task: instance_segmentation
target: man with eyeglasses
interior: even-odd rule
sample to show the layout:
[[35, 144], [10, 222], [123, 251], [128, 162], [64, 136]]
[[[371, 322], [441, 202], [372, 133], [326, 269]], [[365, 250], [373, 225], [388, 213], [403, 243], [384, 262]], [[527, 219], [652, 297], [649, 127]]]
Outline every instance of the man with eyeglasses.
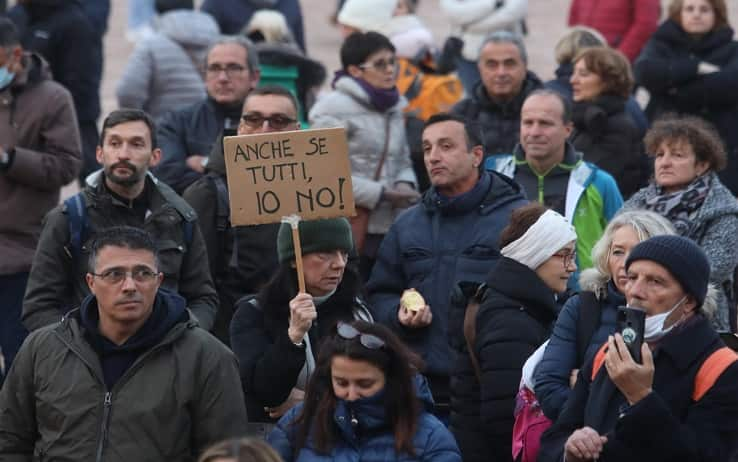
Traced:
[[208, 51], [205, 66], [205, 82], [207, 93], [206, 99], [181, 109], [166, 113], [159, 121], [158, 137], [161, 141], [162, 161], [154, 170], [155, 175], [181, 194], [191, 184], [204, 174], [209, 155], [220, 133], [234, 129], [238, 126], [244, 100], [251, 90], [256, 87], [260, 77], [258, 55], [251, 42], [245, 38], [240, 36], [224, 37], [214, 43]]
[[89, 261], [85, 281], [91, 293], [78, 308], [65, 315], [61, 322], [33, 332], [22, 347], [0, 394], [0, 460], [143, 460], [172, 461], [192, 460], [210, 444], [225, 438], [243, 436], [248, 424], [235, 356], [211, 336], [198, 327], [183, 298], [162, 288], [164, 264], [163, 253], [150, 234], [140, 228], [122, 226], [100, 230], [89, 247]]
[[208, 257], [194, 210], [170, 188], [148, 173], [148, 169], [160, 160], [161, 153], [157, 146], [154, 123], [145, 112], [135, 109], [120, 109], [111, 113], [103, 123], [101, 141], [97, 149], [97, 160], [104, 168], [87, 178], [87, 184], [79, 194], [69, 199], [48, 214], [32, 264], [23, 305], [22, 322], [31, 331], [58, 322], [67, 310], [77, 307], [90, 292], [86, 282], [88, 244], [100, 230], [113, 225], [127, 225], [145, 229], [155, 236], [163, 275], [163, 287], [180, 293], [204, 330], [212, 328], [218, 303], [216, 292], [209, 272], [203, 268]]
[[[244, 295], [256, 293], [271, 277], [277, 267], [277, 236], [280, 223], [234, 227], [230, 225], [228, 189], [222, 143], [220, 138], [215, 144], [210, 156], [206, 175], [188, 187], [183, 196], [198, 213], [200, 227], [207, 247], [211, 274], [215, 282], [220, 302], [213, 333], [225, 343], [229, 345], [229, 327], [236, 301]], [[251, 91], [245, 100], [237, 134], [242, 135], [298, 130], [300, 126], [296, 98], [282, 86], [268, 85]]]

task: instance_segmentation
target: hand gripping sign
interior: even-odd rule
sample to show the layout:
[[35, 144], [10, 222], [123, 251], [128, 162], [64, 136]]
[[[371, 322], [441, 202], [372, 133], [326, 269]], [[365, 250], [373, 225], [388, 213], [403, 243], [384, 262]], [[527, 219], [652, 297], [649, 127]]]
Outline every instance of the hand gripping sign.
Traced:
[[305, 292], [298, 229], [299, 221], [355, 215], [347, 141], [344, 128], [328, 128], [225, 137], [223, 142], [230, 202], [230, 217], [232, 226], [262, 224], [288, 221], [292, 225], [297, 271], [301, 292]]

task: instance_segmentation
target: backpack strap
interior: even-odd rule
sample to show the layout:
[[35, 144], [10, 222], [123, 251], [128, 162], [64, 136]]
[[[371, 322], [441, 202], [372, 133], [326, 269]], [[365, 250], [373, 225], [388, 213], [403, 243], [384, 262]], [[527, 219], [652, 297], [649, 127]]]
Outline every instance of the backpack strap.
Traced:
[[588, 291], [579, 292], [580, 302], [579, 316], [577, 321], [576, 334], [577, 367], [581, 366], [584, 362], [586, 353], [594, 335], [600, 325], [601, 319], [601, 308], [594, 292]]
[[727, 347], [723, 347], [710, 354], [700, 367], [696, 376], [692, 396], [693, 401], [699, 401], [712, 387], [725, 370], [731, 365], [738, 360], [738, 355]]
[[475, 351], [476, 331], [476, 320], [479, 309], [486, 296], [489, 289], [486, 283], [479, 285], [474, 295], [469, 301], [466, 307], [463, 324], [463, 331], [469, 356], [477, 378], [478, 382], [481, 383], [481, 371]]
[[595, 381], [594, 380], [597, 374], [603, 365], [604, 364], [607, 347], [608, 343], [606, 341], [600, 348], [597, 352], [594, 358], [591, 377], [591, 381]]
[[64, 202], [68, 223], [70, 239], [70, 251], [74, 264], [78, 266], [80, 259], [82, 250], [82, 246], [88, 234], [87, 223], [86, 202], [83, 193], [80, 192], [68, 198]]
[[228, 228], [230, 221], [230, 208], [229, 197], [227, 185], [222, 176], [218, 175], [207, 175], [216, 191], [217, 198], [216, 207], [217, 207], [216, 214], [216, 226], [219, 233], [223, 232]]

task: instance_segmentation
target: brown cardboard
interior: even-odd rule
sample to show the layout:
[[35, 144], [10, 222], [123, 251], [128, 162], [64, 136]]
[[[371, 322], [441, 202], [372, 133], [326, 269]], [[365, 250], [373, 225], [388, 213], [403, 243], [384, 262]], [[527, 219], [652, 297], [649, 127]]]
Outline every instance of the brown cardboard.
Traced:
[[355, 215], [347, 141], [344, 128], [305, 130], [225, 137], [223, 142], [231, 211], [231, 223], [235, 226], [280, 222], [282, 217], [295, 214], [304, 220]]

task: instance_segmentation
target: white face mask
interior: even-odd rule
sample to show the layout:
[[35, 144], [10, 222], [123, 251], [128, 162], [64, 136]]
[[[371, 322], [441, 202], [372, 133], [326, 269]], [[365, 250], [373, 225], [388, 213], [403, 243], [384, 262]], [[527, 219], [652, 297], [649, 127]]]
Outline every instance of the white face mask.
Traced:
[[675, 304], [669, 311], [662, 313], [646, 317], [645, 321], [644, 336], [644, 340], [648, 342], [654, 341], [659, 339], [665, 335], [675, 327], [679, 323], [677, 322], [664, 330], [664, 324], [669, 315], [681, 305], [686, 299], [686, 294], [682, 299]]

